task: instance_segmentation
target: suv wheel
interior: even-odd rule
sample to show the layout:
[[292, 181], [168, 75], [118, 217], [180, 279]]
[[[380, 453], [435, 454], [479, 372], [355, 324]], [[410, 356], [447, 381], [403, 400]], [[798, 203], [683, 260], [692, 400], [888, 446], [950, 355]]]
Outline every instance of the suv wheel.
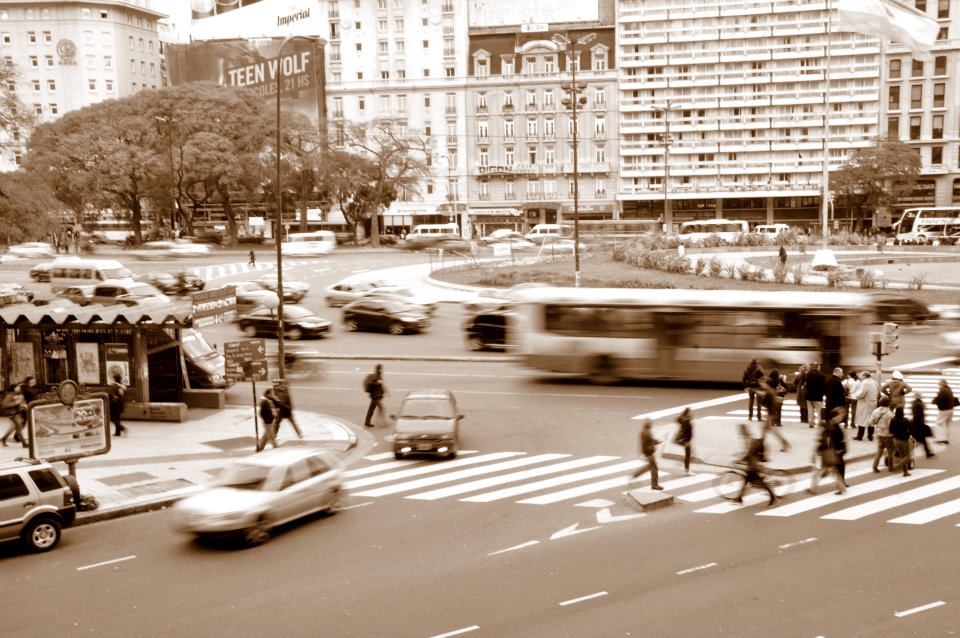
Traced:
[[22, 539], [32, 551], [39, 552], [45, 552], [51, 550], [59, 543], [61, 536], [61, 523], [55, 519], [48, 517], [39, 517], [27, 523], [22, 532]]

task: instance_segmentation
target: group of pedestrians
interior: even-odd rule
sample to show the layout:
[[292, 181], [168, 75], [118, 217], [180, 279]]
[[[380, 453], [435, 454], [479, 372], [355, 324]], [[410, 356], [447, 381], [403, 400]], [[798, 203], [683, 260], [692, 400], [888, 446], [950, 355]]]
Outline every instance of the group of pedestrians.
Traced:
[[15, 386], [5, 394], [0, 402], [0, 415], [10, 418], [10, 424], [4, 434], [0, 438], [0, 442], [4, 447], [8, 446], [8, 439], [12, 436], [14, 443], [18, 442], [25, 448], [29, 447], [29, 438], [25, 430], [28, 417], [28, 405], [41, 395], [34, 376], [28, 376], [20, 383]]
[[303, 433], [293, 417], [293, 408], [288, 386], [284, 380], [277, 380], [263, 392], [259, 405], [259, 417], [263, 425], [263, 433], [257, 443], [256, 452], [262, 451], [269, 442], [274, 448], [278, 447], [277, 438], [280, 424], [285, 418], [289, 421], [299, 439], [303, 439]]

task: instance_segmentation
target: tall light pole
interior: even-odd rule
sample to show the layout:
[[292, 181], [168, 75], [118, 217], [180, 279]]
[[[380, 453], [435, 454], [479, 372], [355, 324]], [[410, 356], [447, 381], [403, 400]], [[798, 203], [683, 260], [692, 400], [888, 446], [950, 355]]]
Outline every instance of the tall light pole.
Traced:
[[177, 181], [175, 173], [173, 148], [172, 137], [172, 126], [175, 121], [172, 117], [158, 116], [155, 117], [158, 128], [162, 128], [168, 147], [168, 160], [171, 179], [172, 204], [170, 222], [170, 226], [171, 232], [175, 239], [179, 215], [179, 201], [178, 196]]
[[[287, 44], [292, 40], [301, 39], [314, 43], [314, 64], [317, 64], [316, 46], [320, 39], [316, 37], [293, 35], [285, 38], [278, 47], [275, 58], [276, 66], [276, 134], [275, 147], [276, 160], [275, 173], [276, 202], [275, 239], [277, 267], [277, 294], [278, 298], [277, 315], [278, 366], [279, 378], [282, 382], [285, 378], [285, 339], [283, 281], [282, 248], [283, 227], [282, 223], [283, 199], [281, 180], [281, 98], [283, 90], [284, 71], [282, 53]], [[318, 113], [322, 127], [323, 121], [323, 113]], [[322, 90], [317, 86], [316, 91]]]
[[661, 142], [664, 148], [664, 159], [663, 204], [663, 224], [666, 224], [670, 218], [669, 213], [668, 190], [670, 163], [670, 147], [673, 141], [670, 131], [670, 122], [669, 113], [674, 110], [669, 99], [663, 107], [653, 107], [654, 112], [663, 114], [665, 125], [665, 131], [661, 138]]
[[574, 42], [562, 34], [554, 34], [551, 39], [564, 52], [571, 69], [571, 81], [569, 85], [561, 82], [561, 88], [567, 92], [561, 101], [564, 106], [571, 109], [572, 124], [573, 166], [574, 233], [575, 287], [580, 287], [581, 282], [580, 263], [579, 218], [579, 177], [578, 154], [578, 108], [587, 104], [587, 98], [581, 93], [586, 87], [585, 83], [577, 84], [576, 73], [582, 48], [596, 38], [596, 33], [590, 33], [579, 38]]

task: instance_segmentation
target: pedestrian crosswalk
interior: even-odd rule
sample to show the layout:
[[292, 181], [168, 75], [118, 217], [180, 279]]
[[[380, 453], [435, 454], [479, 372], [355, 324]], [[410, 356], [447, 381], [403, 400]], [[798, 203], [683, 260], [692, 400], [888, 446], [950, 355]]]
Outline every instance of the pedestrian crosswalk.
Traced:
[[[448, 461], [421, 459], [395, 460], [392, 453], [373, 454], [345, 472], [344, 489], [354, 498], [397, 497], [414, 501], [455, 500], [466, 503], [506, 502], [521, 505], [552, 505], [589, 506], [603, 498], [620, 500], [627, 489], [647, 487], [647, 475], [634, 482], [632, 474], [643, 461], [609, 455], [576, 456], [565, 453], [529, 454], [517, 451], [482, 452], [464, 449], [456, 459]], [[766, 492], [750, 488], [739, 505], [721, 497], [713, 483], [722, 468], [688, 475], [670, 466], [660, 472], [661, 484], [688, 512], [698, 515], [740, 514], [776, 518], [810, 515], [829, 521], [854, 521], [873, 516], [889, 516], [887, 523], [918, 525], [944, 521], [960, 527], [960, 475], [950, 474], [943, 469], [928, 466], [914, 468], [909, 476], [885, 471], [874, 473], [871, 460], [854, 462], [847, 466], [846, 475], [849, 486], [845, 494], [836, 494], [830, 480], [824, 479], [817, 494], [808, 494], [812, 476], [806, 472], [796, 476], [787, 493], [775, 506], [768, 508]]]
[[[272, 271], [276, 269], [276, 262], [264, 261], [259, 261], [254, 264], [239, 262], [224, 264], [201, 266], [190, 269], [191, 273], [197, 275], [205, 281], [211, 281], [228, 277], [250, 273], [258, 275], [266, 271]], [[292, 267], [306, 265], [329, 265], [329, 261], [316, 258], [310, 259], [284, 259], [284, 267]]]

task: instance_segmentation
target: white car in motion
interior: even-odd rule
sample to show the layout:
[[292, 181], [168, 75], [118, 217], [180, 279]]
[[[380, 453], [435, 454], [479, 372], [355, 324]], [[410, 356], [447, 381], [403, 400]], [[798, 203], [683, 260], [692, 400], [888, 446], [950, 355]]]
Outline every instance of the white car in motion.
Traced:
[[56, 251], [49, 243], [41, 242], [26, 242], [13, 245], [8, 248], [8, 254], [23, 258], [41, 258], [52, 257], [56, 255]]

